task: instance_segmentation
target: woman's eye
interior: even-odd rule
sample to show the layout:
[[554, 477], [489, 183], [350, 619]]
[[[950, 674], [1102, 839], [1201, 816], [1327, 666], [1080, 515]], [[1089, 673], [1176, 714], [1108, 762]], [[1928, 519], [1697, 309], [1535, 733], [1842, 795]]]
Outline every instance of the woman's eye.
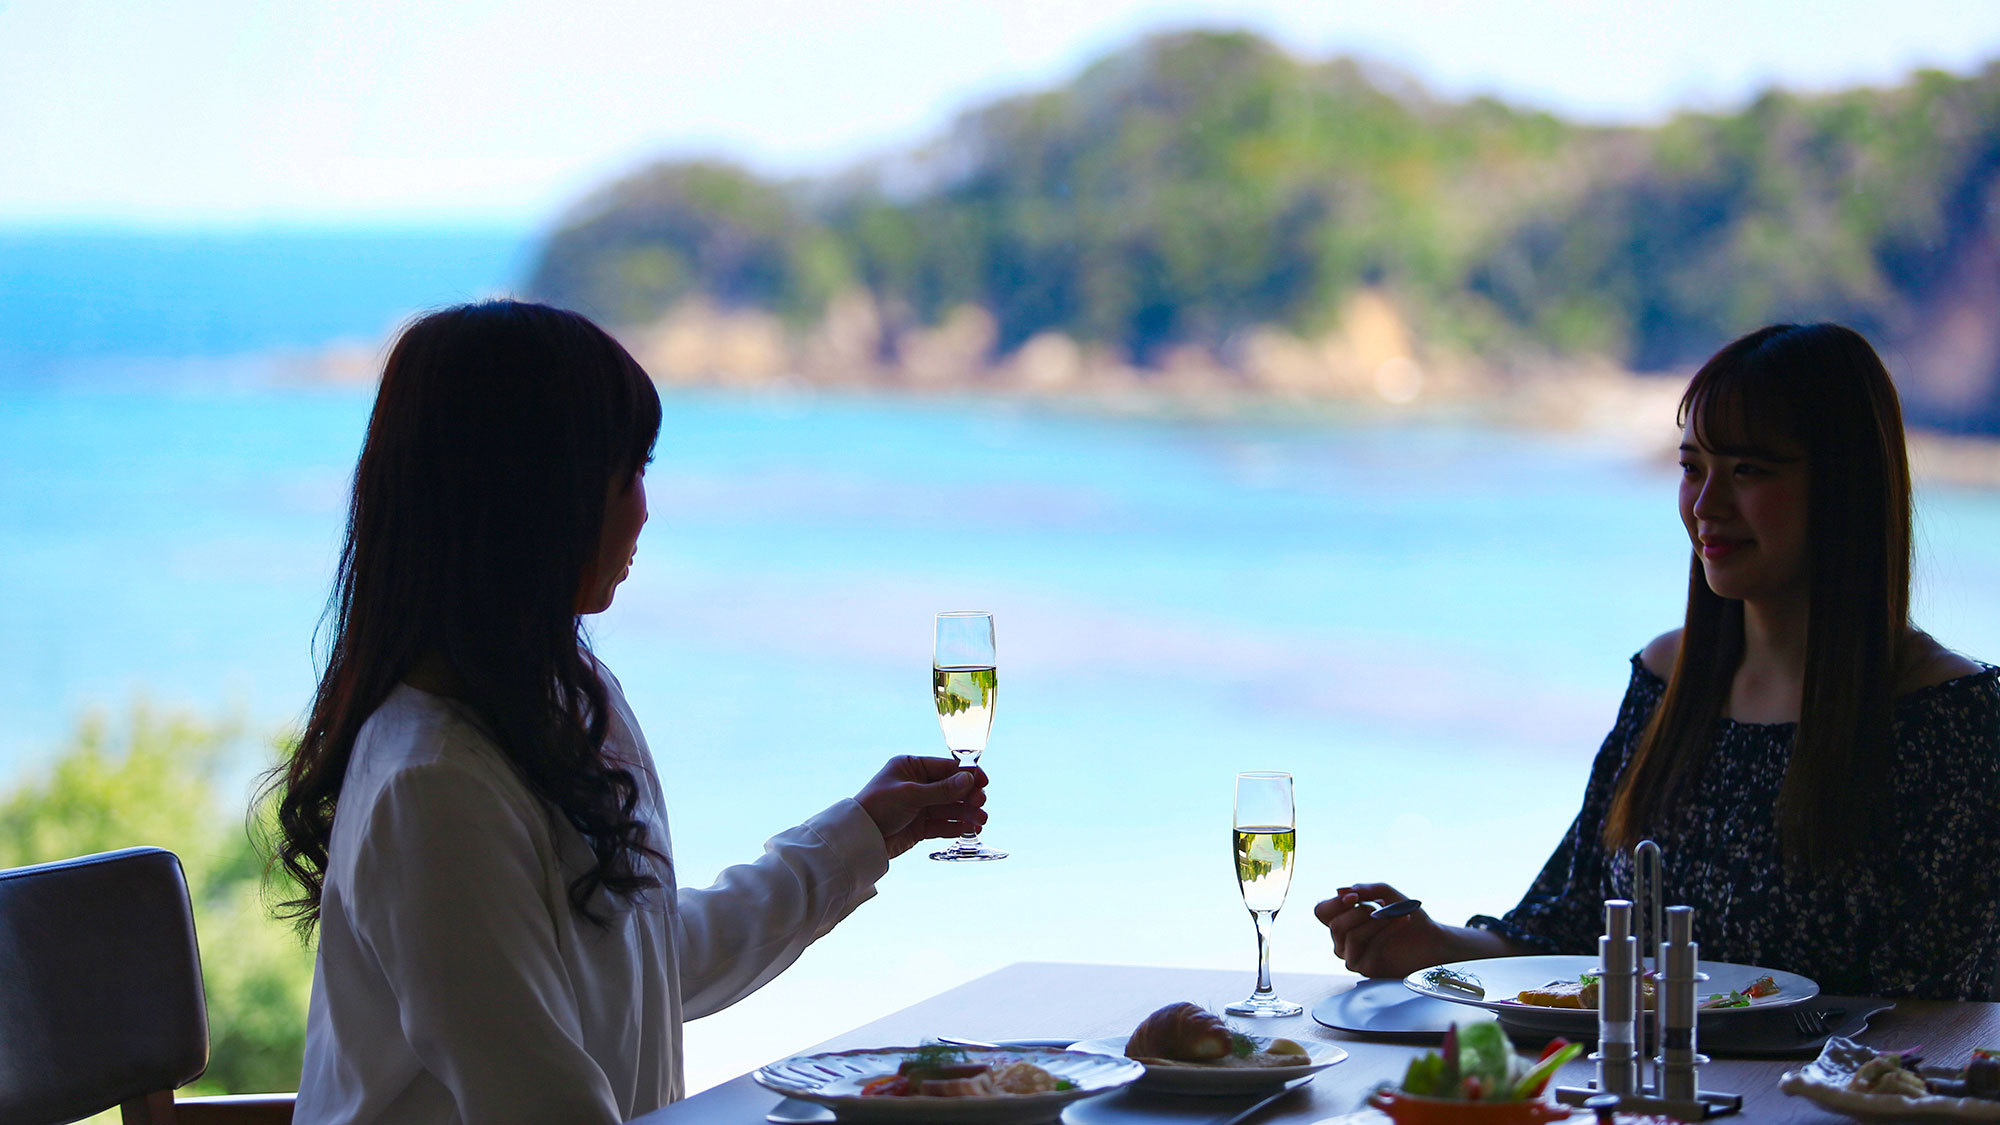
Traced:
[[1762, 466], [1745, 463], [1740, 463], [1733, 468], [1737, 476], [1756, 476], [1767, 475], [1769, 470]]
[[1697, 472], [1697, 466], [1687, 461], [1683, 461], [1679, 463], [1685, 477], [1693, 477]]

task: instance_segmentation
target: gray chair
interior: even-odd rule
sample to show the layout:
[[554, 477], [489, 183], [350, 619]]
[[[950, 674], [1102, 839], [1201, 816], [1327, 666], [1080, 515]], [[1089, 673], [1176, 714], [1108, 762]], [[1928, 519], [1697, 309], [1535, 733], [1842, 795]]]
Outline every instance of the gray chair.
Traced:
[[159, 848], [131, 849], [0, 871], [0, 1121], [12, 1125], [61, 1125], [119, 1106], [125, 1125], [285, 1125], [291, 1118], [293, 1094], [174, 1100], [173, 1091], [201, 1076], [208, 1063], [208, 1033], [200, 963], [188, 891], [178, 858]]

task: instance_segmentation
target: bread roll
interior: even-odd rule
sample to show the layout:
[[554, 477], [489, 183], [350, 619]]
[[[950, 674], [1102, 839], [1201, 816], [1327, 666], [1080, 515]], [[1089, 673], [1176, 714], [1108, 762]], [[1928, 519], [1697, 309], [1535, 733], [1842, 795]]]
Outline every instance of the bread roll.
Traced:
[[1161, 1008], [1144, 1019], [1130, 1036], [1124, 1052], [1128, 1057], [1198, 1062], [1214, 1061], [1229, 1056], [1233, 1045], [1231, 1032], [1221, 1018], [1192, 1003], [1180, 1002]]

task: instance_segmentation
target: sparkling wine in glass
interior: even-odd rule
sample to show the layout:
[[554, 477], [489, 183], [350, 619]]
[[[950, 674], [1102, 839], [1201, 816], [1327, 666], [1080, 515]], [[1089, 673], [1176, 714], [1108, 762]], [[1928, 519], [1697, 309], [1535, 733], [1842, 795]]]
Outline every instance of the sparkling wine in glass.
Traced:
[[[939, 723], [948, 749], [963, 769], [976, 766], [985, 748], [991, 727], [996, 696], [996, 660], [992, 614], [983, 612], [957, 611], [936, 614], [932, 685]], [[986, 847], [975, 830], [959, 837], [950, 847], [929, 854], [931, 859], [945, 861], [983, 861], [1003, 859], [1007, 853]]]
[[1256, 1017], [1283, 1017], [1301, 1014], [1303, 1006], [1278, 998], [1272, 984], [1270, 968], [1270, 937], [1275, 918], [1285, 902], [1291, 880], [1296, 838], [1292, 775], [1279, 772], [1246, 772], [1237, 774], [1233, 826], [1233, 849], [1240, 892], [1255, 925], [1258, 944], [1258, 974], [1255, 989], [1249, 997], [1224, 1009], [1228, 1015]]

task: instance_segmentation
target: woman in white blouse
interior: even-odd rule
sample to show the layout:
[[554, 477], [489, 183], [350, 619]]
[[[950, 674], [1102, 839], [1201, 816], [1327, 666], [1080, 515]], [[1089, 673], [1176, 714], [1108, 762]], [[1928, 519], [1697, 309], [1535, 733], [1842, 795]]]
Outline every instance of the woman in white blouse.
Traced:
[[764, 855], [697, 891], [678, 885], [654, 760], [613, 676], [587, 651], [578, 618], [606, 609], [629, 569], [646, 514], [643, 476], [660, 422], [660, 401], [643, 369], [586, 318], [544, 306], [498, 301], [432, 313], [406, 329], [388, 358], [355, 477], [348, 529], [330, 612], [334, 638], [305, 733], [274, 783], [280, 797], [277, 859], [302, 889], [286, 912], [320, 937], [296, 1119], [302, 1125], [333, 1123], [610, 1123], [641, 1114], [680, 1097], [681, 1021], [723, 1008], [768, 981], [871, 893], [889, 858], [925, 838], [954, 836], [983, 824], [984, 775], [939, 758], [897, 757], [858, 793], [769, 841]]

